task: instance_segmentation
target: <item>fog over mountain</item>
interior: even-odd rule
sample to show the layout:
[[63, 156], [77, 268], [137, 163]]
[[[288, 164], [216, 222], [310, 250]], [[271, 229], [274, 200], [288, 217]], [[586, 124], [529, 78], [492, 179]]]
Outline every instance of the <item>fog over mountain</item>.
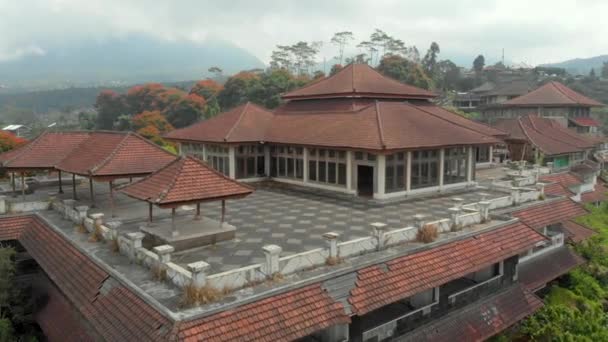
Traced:
[[595, 57], [585, 58], [580, 58], [572, 59], [561, 62], [556, 63], [544, 64], [544, 66], [549, 66], [563, 68], [570, 73], [574, 75], [588, 75], [591, 69], [594, 68], [596, 73], [600, 73], [603, 63], [608, 61], [608, 55], [600, 55]]
[[100, 40], [74, 41], [67, 43], [40, 47], [18, 58], [0, 61], [0, 85], [8, 88], [3, 90], [23, 88], [54, 88], [72, 86], [114, 85], [139, 83], [152, 81], [159, 82], [169, 82], [204, 78], [208, 73], [208, 67], [218, 66], [228, 74], [247, 69], [264, 67], [263, 63], [251, 53], [228, 42], [219, 40], [209, 40], [199, 43], [183, 40], [173, 41], [142, 34], [132, 34], [124, 37]]

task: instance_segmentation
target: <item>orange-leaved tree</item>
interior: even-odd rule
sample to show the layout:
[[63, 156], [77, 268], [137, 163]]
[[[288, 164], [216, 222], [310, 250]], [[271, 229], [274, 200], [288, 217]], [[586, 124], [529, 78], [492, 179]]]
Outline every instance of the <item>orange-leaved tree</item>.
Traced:
[[134, 116], [131, 120], [132, 127], [136, 132], [145, 137], [160, 145], [165, 145], [168, 143], [161, 137], [165, 134], [174, 129], [174, 128], [160, 111], [156, 110], [157, 111], [145, 111]]
[[19, 137], [15, 136], [13, 133], [5, 131], [0, 131], [0, 152], [4, 152], [9, 151], [26, 143], [27, 141], [26, 139]]

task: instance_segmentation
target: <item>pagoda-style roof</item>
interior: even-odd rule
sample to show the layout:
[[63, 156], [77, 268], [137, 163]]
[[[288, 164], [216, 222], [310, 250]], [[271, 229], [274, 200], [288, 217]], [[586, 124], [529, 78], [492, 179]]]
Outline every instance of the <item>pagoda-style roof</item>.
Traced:
[[120, 191], [131, 197], [163, 207], [174, 207], [180, 205], [244, 197], [253, 192], [252, 188], [227, 177], [216, 171], [201, 160], [191, 156], [183, 156], [177, 158], [166, 166], [150, 175], [120, 189]]
[[334, 75], [323, 78], [306, 86], [284, 94], [282, 98], [291, 100], [302, 99], [334, 98], [343, 97], [356, 97], [380, 99], [428, 99], [436, 97], [437, 95], [427, 90], [404, 84], [381, 74], [367, 64], [357, 64], [353, 63], [348, 65]]
[[282, 111], [271, 113], [251, 104], [241, 106], [232, 111], [221, 114], [214, 118], [169, 133], [166, 138], [178, 141], [194, 141], [223, 143], [254, 142], [276, 143], [335, 148], [357, 148], [374, 151], [403, 149], [432, 148], [443, 146], [486, 144], [493, 144], [499, 142], [495, 136], [505, 136], [505, 132], [477, 123], [431, 104], [414, 104], [398, 101], [373, 101], [359, 109], [347, 111], [321, 110], [323, 106], [320, 102], [318, 110], [304, 111]]
[[502, 103], [501, 106], [540, 107], [546, 106], [549, 107], [579, 106], [588, 107], [595, 107], [604, 106], [602, 103], [587, 97], [569, 88], [561, 83], [554, 81], [552, 81], [526, 94]]
[[511, 119], [504, 119], [497, 121], [494, 127], [509, 133], [508, 139], [526, 141], [540, 149], [544, 153], [548, 155], [556, 155], [580, 152], [592, 148], [601, 141], [577, 134], [564, 127], [554, 120], [540, 117], [536, 115], [529, 115]]
[[55, 166], [57, 169], [71, 173], [85, 176], [113, 178], [120, 177], [146, 175], [155, 171], [174, 160], [175, 156], [161, 147], [133, 132], [117, 132], [102, 131], [90, 133], [89, 138], [83, 141]]
[[36, 138], [25, 145], [10, 151], [0, 154], [0, 161], [3, 167], [9, 169], [19, 169], [23, 170], [32, 169], [52, 169], [63, 159], [84, 141], [90, 137], [91, 132], [81, 131], [72, 131], [70, 132], [45, 132], [41, 134]]
[[187, 127], [173, 131], [167, 134], [165, 138], [183, 141], [189, 141], [187, 140], [223, 143], [230, 142], [254, 142], [263, 141], [265, 132], [273, 115], [271, 112], [248, 101], [247, 103], [209, 119], [199, 122]]

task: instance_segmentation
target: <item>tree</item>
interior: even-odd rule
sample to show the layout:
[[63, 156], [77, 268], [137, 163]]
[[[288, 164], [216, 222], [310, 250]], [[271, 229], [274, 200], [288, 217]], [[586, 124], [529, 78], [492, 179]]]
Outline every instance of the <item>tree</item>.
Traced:
[[113, 129], [115, 120], [122, 114], [127, 114], [127, 107], [123, 97], [119, 94], [110, 90], [104, 90], [99, 93], [96, 100], [95, 107], [98, 111], [96, 127], [100, 129]]
[[479, 74], [482, 72], [485, 65], [485, 59], [483, 55], [479, 55], [474, 59], [473, 64], [473, 69], [475, 72], [475, 73]]
[[385, 75], [393, 78], [404, 83], [410, 84], [425, 89], [433, 89], [433, 80], [428, 76], [420, 65], [407, 59], [404, 57], [396, 55], [390, 55], [383, 58], [380, 62], [379, 66], [377, 67], [378, 71]]
[[592, 68], [589, 73], [589, 78], [593, 80], [597, 79], [596, 72], [595, 74], [595, 70], [596, 69]]
[[213, 66], [209, 68], [208, 71], [210, 73], [214, 76], [215, 79], [217, 79], [221, 78], [223, 70], [220, 68], [216, 66]]
[[169, 122], [176, 128], [180, 128], [188, 126], [198, 121], [203, 115], [205, 109], [206, 103], [204, 98], [195, 94], [189, 94], [184, 97], [182, 97], [168, 105], [163, 112]]
[[223, 86], [213, 80], [208, 79], [197, 82], [190, 91], [190, 94], [195, 94], [200, 96], [204, 98], [206, 102], [204, 113], [204, 118], [210, 118], [216, 115], [221, 111], [220, 106], [218, 100], [218, 95], [223, 90]]
[[608, 61], [605, 62], [604, 61], [602, 67], [601, 72], [601, 77], [604, 79], [608, 79]]
[[8, 151], [20, 146], [26, 143], [28, 141], [20, 137], [15, 136], [14, 134], [6, 131], [0, 131], [0, 153]]
[[295, 76], [285, 69], [273, 70], [271, 69], [261, 74], [258, 82], [251, 84], [247, 95], [248, 100], [270, 109], [275, 108], [281, 104], [281, 94], [302, 86], [306, 84], [309, 80], [308, 78], [298, 77]]
[[334, 75], [342, 69], [343, 69], [343, 66], [340, 64], [335, 64], [331, 67], [330, 72], [330, 76], [332, 76]]
[[[364, 62], [368, 64], [373, 65], [374, 55], [378, 50], [376, 47], [375, 43], [374, 43], [370, 41], [362, 41], [356, 46], [368, 52], [366, 56], [366, 54], [361, 54], [357, 55], [358, 59], [347, 61], [349, 63], [355, 62], [360, 63]], [[368, 58], [365, 57], [369, 56]]]
[[348, 31], [341, 31], [343, 32], [339, 32], [335, 33], [330, 42], [338, 47], [339, 53], [339, 55], [335, 58], [339, 60], [339, 64], [342, 64], [343, 60], [344, 51], [345, 47], [349, 44], [350, 41], [354, 40], [354, 37], [352, 32]]
[[426, 54], [422, 60], [422, 65], [427, 74], [431, 77], [435, 77], [437, 72], [436, 70], [437, 60], [438, 55], [440, 51], [440, 47], [436, 42], [432, 42]]
[[241, 72], [229, 78], [225, 84], [223, 89], [218, 96], [218, 101], [221, 108], [225, 111], [233, 108], [249, 101], [249, 97], [252, 88], [257, 87], [260, 81], [260, 75], [246, 72]]
[[80, 111], [78, 115], [78, 120], [79, 126], [81, 129], [88, 130], [92, 130], [94, 129], [96, 124], [97, 116], [94, 112]]
[[458, 88], [461, 77], [461, 70], [456, 64], [449, 60], [443, 60], [437, 63], [436, 68], [435, 80], [437, 84], [438, 88], [445, 90], [453, 90]]
[[167, 142], [161, 137], [165, 134], [174, 129], [174, 128], [160, 111], [146, 111], [134, 116], [131, 121], [131, 125], [137, 133], [161, 146], [167, 145]]

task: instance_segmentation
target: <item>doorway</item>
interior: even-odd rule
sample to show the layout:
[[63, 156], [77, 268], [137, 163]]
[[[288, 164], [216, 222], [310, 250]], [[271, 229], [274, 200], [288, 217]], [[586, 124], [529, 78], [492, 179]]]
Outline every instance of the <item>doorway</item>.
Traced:
[[357, 188], [359, 196], [372, 197], [374, 189], [374, 180], [373, 182], [374, 174], [374, 166], [358, 165], [357, 168]]

